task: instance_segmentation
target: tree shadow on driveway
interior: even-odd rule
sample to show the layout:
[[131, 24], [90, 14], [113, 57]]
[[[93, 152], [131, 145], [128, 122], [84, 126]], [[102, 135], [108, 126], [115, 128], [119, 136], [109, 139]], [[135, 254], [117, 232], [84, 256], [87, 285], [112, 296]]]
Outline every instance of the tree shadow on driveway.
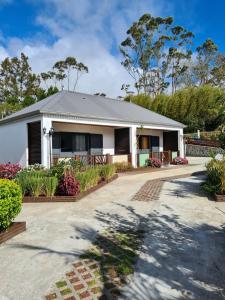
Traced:
[[[96, 219], [101, 223], [114, 230], [128, 230], [136, 228], [140, 228], [145, 230], [145, 241], [140, 252], [140, 256], [136, 267], [134, 276], [132, 280], [122, 291], [121, 299], [144, 300], [151, 299], [210, 299], [214, 300], [225, 299], [225, 227], [216, 227], [203, 223], [190, 226], [186, 225], [177, 214], [174, 213], [170, 207], [164, 205], [164, 214], [156, 210], [144, 216], [140, 215], [132, 206], [128, 206], [117, 203], [119, 210], [123, 209], [127, 211], [127, 217], [124, 217], [117, 213], [106, 213], [102, 211], [96, 211]], [[44, 247], [35, 247], [34, 245], [20, 244], [16, 248], [26, 248], [37, 252], [36, 255], [55, 254], [62, 256], [74, 256], [74, 259], [83, 253], [77, 250], [74, 243], [74, 251], [57, 251], [53, 249]], [[96, 235], [101, 237], [101, 233], [99, 233], [90, 226], [84, 227], [80, 227], [74, 226], [74, 235], [70, 242], [76, 243], [76, 238], [92, 241]], [[105, 236], [101, 239], [107, 242]]]

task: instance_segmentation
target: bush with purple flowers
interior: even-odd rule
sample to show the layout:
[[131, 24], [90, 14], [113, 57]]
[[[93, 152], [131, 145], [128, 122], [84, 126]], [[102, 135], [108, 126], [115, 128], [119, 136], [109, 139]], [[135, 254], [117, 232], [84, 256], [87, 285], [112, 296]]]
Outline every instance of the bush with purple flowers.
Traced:
[[185, 158], [179, 157], [177, 157], [173, 159], [172, 164], [179, 165], [184, 165], [188, 164], [188, 160]]
[[162, 164], [160, 160], [156, 158], [151, 158], [146, 161], [147, 166], [149, 166], [155, 168], [160, 168]]
[[9, 164], [0, 164], [0, 178], [3, 179], [10, 179], [10, 180], [15, 178], [18, 172], [22, 169], [20, 165], [18, 164], [13, 164], [7, 163]]
[[64, 196], [75, 196], [79, 194], [80, 190], [80, 185], [79, 181], [74, 178], [74, 177], [69, 174], [64, 174], [61, 178], [58, 187], [58, 194]]

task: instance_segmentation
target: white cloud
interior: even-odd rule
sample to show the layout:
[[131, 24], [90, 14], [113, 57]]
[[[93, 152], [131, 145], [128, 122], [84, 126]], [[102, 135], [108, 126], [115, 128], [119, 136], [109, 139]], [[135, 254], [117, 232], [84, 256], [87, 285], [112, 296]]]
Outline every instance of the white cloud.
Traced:
[[55, 37], [55, 41], [50, 45], [44, 41], [35, 39], [30, 41], [13, 38], [9, 39], [9, 43], [7, 49], [0, 48], [0, 58], [4, 57], [6, 52], [10, 55], [18, 55], [22, 50], [29, 56], [34, 72], [40, 72], [49, 70], [55, 62], [68, 56], [74, 56], [88, 66], [90, 72], [81, 78], [78, 88], [81, 91], [89, 93], [104, 92], [109, 96], [114, 97], [121, 95], [121, 89], [122, 84], [132, 82], [132, 80], [126, 71], [121, 65], [121, 58], [116, 48], [125, 36], [126, 31], [133, 21], [139, 18], [143, 13], [148, 12], [157, 15], [162, 14], [163, 8], [167, 9], [163, 0], [153, 0], [149, 1], [141, 0], [94, 0], [42, 0], [43, 9], [37, 17], [37, 23], [45, 27], [51, 35]]

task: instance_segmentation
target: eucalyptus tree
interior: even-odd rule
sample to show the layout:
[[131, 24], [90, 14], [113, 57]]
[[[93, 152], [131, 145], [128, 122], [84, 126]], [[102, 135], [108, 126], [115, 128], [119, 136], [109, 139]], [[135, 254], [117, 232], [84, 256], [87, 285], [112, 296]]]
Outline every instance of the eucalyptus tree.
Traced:
[[170, 46], [168, 52], [167, 61], [169, 73], [167, 77], [171, 79], [171, 83], [172, 95], [176, 91], [178, 87], [182, 82], [183, 77], [188, 70], [192, 56], [191, 45], [192, 47], [192, 39], [194, 36], [192, 32], [187, 30], [181, 26], [175, 26], [171, 28], [171, 33]]
[[37, 92], [40, 86], [40, 77], [34, 73], [32, 71], [29, 61], [28, 57], [23, 53], [21, 53], [20, 57], [5, 58], [0, 65], [0, 96], [1, 102], [16, 103], [22, 103], [25, 98], [32, 98], [35, 102]]
[[218, 57], [218, 48], [216, 44], [210, 39], [207, 39], [204, 43], [196, 48], [197, 56], [197, 62], [195, 66], [194, 71], [197, 83], [200, 85], [204, 85], [205, 84], [210, 83], [211, 75], [211, 73], [215, 66], [217, 57]]
[[167, 65], [166, 52], [166, 44], [171, 38], [168, 32], [173, 21], [172, 17], [163, 18], [159, 17], [154, 17], [149, 14], [145, 14], [136, 22], [134, 22], [127, 32], [127, 38], [120, 44], [120, 50], [124, 58], [122, 64], [133, 78], [135, 82], [135, 86], [138, 93], [143, 92], [146, 94], [150, 94], [154, 96], [164, 91], [169, 84], [166, 80]]

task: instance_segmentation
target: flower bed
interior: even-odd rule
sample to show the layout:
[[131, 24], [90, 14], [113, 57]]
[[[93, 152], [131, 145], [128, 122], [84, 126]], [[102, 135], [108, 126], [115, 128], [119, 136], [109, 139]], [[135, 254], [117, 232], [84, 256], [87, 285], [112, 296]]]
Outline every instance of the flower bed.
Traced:
[[218, 202], [225, 202], [225, 195], [220, 194], [216, 194], [215, 192], [214, 197], [215, 201]]
[[23, 199], [23, 203], [37, 203], [56, 202], [75, 202], [83, 198], [102, 187], [118, 178], [118, 174], [114, 174], [109, 180], [99, 182], [96, 186], [90, 188], [85, 191], [82, 192], [75, 196], [57, 196], [49, 197], [43, 196], [35, 197], [25, 196]]
[[26, 229], [26, 222], [13, 222], [7, 229], [1, 232], [0, 233], [0, 244], [7, 241], [8, 240], [21, 233], [25, 231]]
[[107, 165], [91, 167], [85, 165], [79, 161], [72, 160], [62, 161], [58, 164], [54, 166], [49, 170], [42, 168], [44, 167], [31, 166], [20, 171], [16, 176], [15, 180], [20, 186], [22, 190], [24, 198], [24, 202], [50, 202], [56, 202], [75, 201], [83, 197], [85, 192], [92, 190], [92, 188], [100, 187], [100, 183], [104, 182], [105, 183], [109, 182], [111, 178], [114, 178], [116, 169], [114, 165]]

